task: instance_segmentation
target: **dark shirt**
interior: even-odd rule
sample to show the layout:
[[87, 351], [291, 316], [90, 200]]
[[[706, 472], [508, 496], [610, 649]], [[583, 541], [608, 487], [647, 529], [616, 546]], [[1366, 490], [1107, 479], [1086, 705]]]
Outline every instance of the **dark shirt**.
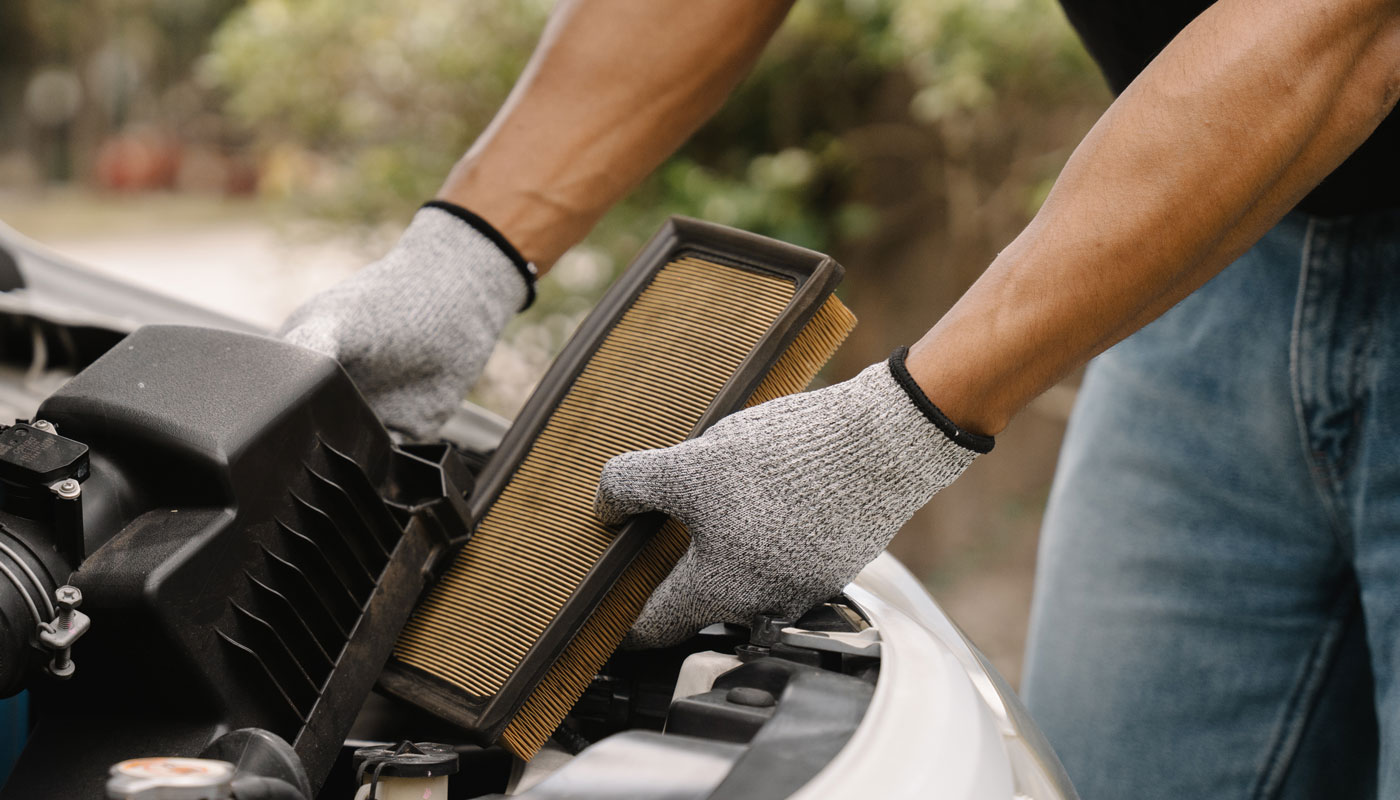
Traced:
[[[1210, 5], [1213, 0], [1061, 0], [1067, 15], [1100, 66], [1114, 92], [1120, 92], [1192, 20]], [[1299, 208], [1321, 216], [1337, 216], [1400, 207], [1400, 112], [1390, 114], [1368, 140], [1301, 202]]]

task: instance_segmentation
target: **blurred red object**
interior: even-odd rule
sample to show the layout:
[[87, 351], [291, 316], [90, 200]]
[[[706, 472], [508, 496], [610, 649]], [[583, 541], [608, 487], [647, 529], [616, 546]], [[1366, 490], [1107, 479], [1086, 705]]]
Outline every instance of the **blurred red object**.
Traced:
[[156, 131], [140, 130], [124, 132], [107, 139], [98, 147], [94, 167], [94, 177], [98, 186], [107, 190], [133, 192], [172, 188], [175, 184], [181, 162], [181, 144], [172, 137]]
[[224, 185], [225, 193], [232, 196], [245, 196], [254, 194], [258, 190], [260, 176], [258, 167], [253, 161], [245, 156], [231, 156], [224, 159], [227, 168]]

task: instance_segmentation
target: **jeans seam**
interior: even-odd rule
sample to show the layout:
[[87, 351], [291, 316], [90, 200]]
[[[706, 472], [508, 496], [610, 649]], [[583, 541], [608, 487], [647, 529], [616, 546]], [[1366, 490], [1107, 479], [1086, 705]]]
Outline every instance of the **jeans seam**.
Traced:
[[1301, 251], [1298, 287], [1291, 332], [1289, 358], [1290, 388], [1302, 457], [1309, 470], [1313, 485], [1332, 523], [1334, 538], [1345, 547], [1344, 534], [1346, 525], [1334, 496], [1335, 488], [1329, 466], [1316, 462], [1312, 452], [1302, 385], [1304, 378], [1301, 364], [1306, 311], [1309, 305], [1313, 253], [1317, 224], [1316, 217], [1309, 217]]
[[1333, 610], [1326, 625], [1306, 657], [1304, 672], [1287, 699], [1283, 715], [1275, 730], [1272, 743], [1259, 773], [1259, 777], [1249, 795], [1252, 800], [1271, 800], [1278, 797], [1284, 786], [1284, 780], [1292, 766], [1305, 729], [1330, 673], [1351, 614], [1357, 610], [1354, 583], [1348, 581], [1342, 585], [1339, 601], [1333, 603]]

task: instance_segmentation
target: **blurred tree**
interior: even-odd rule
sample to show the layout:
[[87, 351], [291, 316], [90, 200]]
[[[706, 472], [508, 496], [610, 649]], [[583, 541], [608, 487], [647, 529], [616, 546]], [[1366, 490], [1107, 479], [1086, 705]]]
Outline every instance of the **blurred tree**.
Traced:
[[[1087, 60], [1049, 0], [1019, 0], [904, 3], [891, 0], [808, 0], [799, 4], [758, 69], [715, 120], [642, 190], [642, 207], [682, 210], [814, 246], [870, 230], [873, 219], [841, 203], [840, 177], [850, 164], [840, 136], [853, 127], [868, 125], [891, 82], [913, 92], [902, 120], [935, 126], [1001, 103], [1000, 93], [1009, 88], [1037, 91], [1048, 104], [1074, 95], [1093, 79]], [[229, 109], [256, 131], [269, 155], [318, 161], [319, 181], [273, 187], [322, 212], [368, 222], [401, 217], [437, 183], [498, 107], [532, 47], [550, 2], [419, 0], [390, 4], [369, 0], [255, 0], [226, 21], [205, 64], [205, 75], [230, 92]]]
[[[23, 81], [38, 59], [35, 22], [29, 2], [17, 0], [0, 4], [0, 108], [8, 109], [17, 107], [23, 88]], [[3, 114], [0, 118], [0, 145], [15, 135], [18, 120], [17, 115]]]
[[[885, 251], [937, 231], [941, 258], [971, 265], [937, 272], [959, 284], [1029, 218], [1105, 91], [1053, 0], [801, 0], [753, 73], [715, 119], [606, 220], [589, 240], [587, 273], [601, 279], [547, 281], [537, 310], [510, 333], [515, 354], [541, 368], [616, 269], [668, 214], [686, 214], [740, 227], [881, 265], [853, 277], [848, 292], [858, 296], [864, 284], [901, 279], [904, 269]], [[264, 188], [316, 213], [362, 223], [400, 222], [429, 194], [502, 102], [531, 49], [551, 5], [545, 0], [403, 0], [252, 0], [225, 21], [202, 68], [204, 76], [229, 94], [227, 108], [253, 131], [265, 158]], [[888, 342], [893, 332], [876, 320], [870, 339]], [[914, 303], [905, 291], [892, 310]]]
[[404, 0], [392, 3], [372, 0], [253, 0], [224, 24], [204, 65], [204, 74], [229, 91], [228, 109], [254, 129], [268, 159], [270, 191], [290, 196], [315, 211], [370, 223], [401, 217], [436, 190], [446, 172], [499, 106], [528, 57], [550, 4], [517, 0]]
[[202, 133], [188, 129], [201, 115], [208, 116], [199, 90], [190, 84], [191, 66], [207, 51], [210, 35], [242, 0], [8, 0], [0, 5], [0, 154], [11, 148], [25, 148], [51, 181], [88, 176], [99, 144], [128, 126], [150, 126], [182, 139], [199, 138]]

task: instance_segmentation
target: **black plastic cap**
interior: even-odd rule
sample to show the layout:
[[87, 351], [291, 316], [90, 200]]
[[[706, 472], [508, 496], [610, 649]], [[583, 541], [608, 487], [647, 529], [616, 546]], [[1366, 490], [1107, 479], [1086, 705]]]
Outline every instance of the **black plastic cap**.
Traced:
[[357, 774], [364, 778], [377, 773], [380, 777], [401, 778], [421, 778], [455, 775], [459, 768], [459, 758], [457, 753], [450, 745], [427, 742], [404, 742], [396, 747], [368, 747], [357, 749], [353, 757]]
[[89, 468], [88, 448], [85, 444], [21, 423], [0, 430], [0, 481], [27, 486], [46, 485], [66, 478], [85, 479]]

